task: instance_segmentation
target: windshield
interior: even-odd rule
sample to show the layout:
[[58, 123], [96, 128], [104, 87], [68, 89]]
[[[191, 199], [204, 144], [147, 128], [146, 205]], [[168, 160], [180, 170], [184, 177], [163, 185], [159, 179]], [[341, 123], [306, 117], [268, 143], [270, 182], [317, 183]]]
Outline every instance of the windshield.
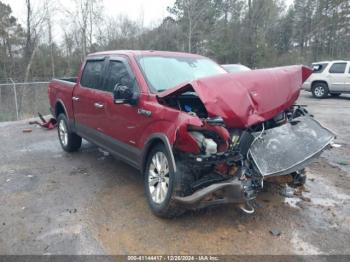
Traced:
[[176, 86], [180, 84], [201, 78], [228, 73], [217, 64], [211, 60], [206, 58], [188, 57], [175, 57], [153, 56], [140, 56], [138, 59], [139, 64], [150, 87], [155, 92], [160, 92]]
[[251, 69], [243, 65], [235, 64], [231, 64], [233, 65], [222, 65], [222, 67], [224, 67], [228, 72], [232, 73], [237, 72], [250, 71]]

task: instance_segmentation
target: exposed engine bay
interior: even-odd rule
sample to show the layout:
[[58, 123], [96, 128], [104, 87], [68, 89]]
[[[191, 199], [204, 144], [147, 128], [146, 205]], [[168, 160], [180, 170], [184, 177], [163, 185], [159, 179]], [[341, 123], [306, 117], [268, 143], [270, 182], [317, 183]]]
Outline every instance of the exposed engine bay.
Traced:
[[190, 114], [194, 116], [198, 116], [199, 118], [204, 119], [208, 117], [208, 114], [206, 110], [204, 105], [198, 96], [194, 91], [193, 89], [191, 90], [181, 94], [168, 97], [163, 100], [163, 103], [171, 107]]
[[[257, 194], [263, 187], [265, 181], [272, 177], [277, 176], [289, 177], [291, 182], [297, 185], [305, 182], [305, 176], [302, 171], [309, 163], [331, 144], [335, 136], [332, 132], [322, 126], [309, 114], [304, 106], [294, 105], [278, 113], [272, 118], [260, 123], [244, 128], [227, 127], [223, 118], [219, 116], [210, 117], [204, 104], [194, 90], [188, 90], [158, 100], [163, 104], [200, 119], [202, 126], [188, 125], [179, 129], [177, 142], [175, 145], [176, 155], [191, 167], [192, 182], [190, 195], [176, 198], [180, 202], [188, 206], [199, 207], [223, 203], [245, 203], [248, 208], [241, 208], [247, 213], [255, 211], [250, 202], [256, 198]], [[186, 142], [180, 142], [186, 135]], [[190, 139], [192, 144], [188, 146]]]

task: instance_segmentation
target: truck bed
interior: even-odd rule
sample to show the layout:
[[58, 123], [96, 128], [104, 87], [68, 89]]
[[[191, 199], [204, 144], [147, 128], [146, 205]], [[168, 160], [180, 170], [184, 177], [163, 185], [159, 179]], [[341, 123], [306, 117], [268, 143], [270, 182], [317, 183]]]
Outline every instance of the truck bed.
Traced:
[[62, 104], [66, 107], [65, 109], [67, 112], [69, 119], [74, 119], [73, 112], [73, 106], [72, 101], [73, 91], [77, 81], [77, 78], [72, 77], [70, 78], [54, 79], [49, 83], [48, 88], [48, 93], [51, 111], [54, 116], [57, 117], [57, 115], [55, 115], [57, 110], [56, 106], [57, 106], [56, 102], [58, 101], [62, 101], [63, 103]]

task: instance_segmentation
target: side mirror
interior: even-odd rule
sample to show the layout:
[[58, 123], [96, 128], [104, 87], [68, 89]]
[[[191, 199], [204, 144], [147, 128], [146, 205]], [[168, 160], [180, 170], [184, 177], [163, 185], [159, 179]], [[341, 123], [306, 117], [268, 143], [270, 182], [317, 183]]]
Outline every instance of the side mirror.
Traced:
[[114, 103], [117, 104], [132, 104], [132, 105], [136, 103], [136, 99], [134, 98], [134, 94], [131, 88], [127, 86], [117, 84], [114, 89], [113, 94]]

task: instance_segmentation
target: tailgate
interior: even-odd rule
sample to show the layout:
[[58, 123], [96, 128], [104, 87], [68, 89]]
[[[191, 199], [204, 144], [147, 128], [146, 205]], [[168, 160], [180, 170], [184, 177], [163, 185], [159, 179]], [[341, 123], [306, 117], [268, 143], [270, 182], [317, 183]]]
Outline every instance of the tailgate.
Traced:
[[335, 137], [335, 135], [312, 118], [310, 117], [299, 117], [288, 123], [278, 127], [266, 130], [259, 138], [260, 132], [252, 134], [257, 138], [250, 148], [250, 154], [260, 174], [264, 176], [273, 176], [289, 174], [304, 168], [313, 158], [317, 156], [332, 142]]

